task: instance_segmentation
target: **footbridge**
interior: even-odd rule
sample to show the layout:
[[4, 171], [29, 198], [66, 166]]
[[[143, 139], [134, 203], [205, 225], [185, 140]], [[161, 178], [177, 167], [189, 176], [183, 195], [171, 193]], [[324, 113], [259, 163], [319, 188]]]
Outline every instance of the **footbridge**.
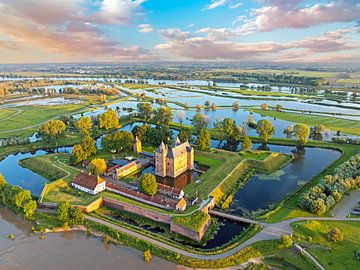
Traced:
[[262, 225], [261, 222], [254, 220], [243, 217], [233, 215], [217, 211], [213, 210], [209, 210], [208, 213], [211, 215], [219, 217], [233, 221], [238, 222], [242, 222], [251, 224], [255, 224]]

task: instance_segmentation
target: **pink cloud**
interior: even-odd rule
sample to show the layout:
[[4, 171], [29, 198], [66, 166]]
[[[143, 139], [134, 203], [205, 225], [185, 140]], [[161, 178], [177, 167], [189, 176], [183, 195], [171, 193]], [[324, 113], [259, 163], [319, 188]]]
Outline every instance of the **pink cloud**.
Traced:
[[[82, 8], [83, 0], [36, 0], [26, 0], [24, 1], [16, 0], [0, 4], [0, 34], [16, 39], [19, 46], [23, 45], [30, 44], [43, 49], [49, 52], [64, 55], [75, 59], [84, 58], [91, 60], [94, 59], [107, 59], [114, 60], [118, 59], [131, 61], [140, 60], [151, 60], [155, 59], [154, 55], [148, 51], [143, 49], [138, 46], [132, 46], [124, 49], [119, 42], [110, 38], [95, 24], [92, 16]], [[138, 5], [144, 1], [119, 0], [104, 0], [101, 5], [105, 3], [124, 2], [131, 2], [131, 5]], [[117, 14], [112, 14], [112, 23], [124, 23], [125, 21], [119, 17], [119, 12], [114, 12]], [[130, 8], [122, 14], [129, 15]], [[107, 10], [103, 9], [97, 14], [101, 14]], [[95, 19], [99, 20], [100, 16]]]
[[206, 37], [195, 36], [188, 34], [188, 38], [178, 39], [166, 39], [165, 43], [156, 45], [154, 49], [161, 53], [165, 53], [182, 58], [194, 60], [220, 60], [249, 61], [253, 60], [260, 61], [264, 60], [277, 61], [282, 58], [287, 59], [307, 61], [306, 57], [311, 58], [315, 56], [319, 58], [327, 52], [336, 53], [343, 51], [350, 51], [352, 50], [359, 51], [360, 46], [358, 42], [354, 42], [346, 35], [350, 32], [347, 30], [341, 30], [325, 33], [322, 37], [308, 38], [302, 40], [282, 43], [276, 42], [239, 42], [227, 40], [216, 39], [213, 33], [210, 29], [194, 32], [196, 33], [212, 33]]
[[303, 7], [299, 5], [302, 1], [298, 0], [292, 0], [288, 1], [282, 0], [266, 0], [264, 1], [260, 1], [264, 6], [260, 8], [252, 10], [252, 14], [256, 17], [248, 23], [244, 24], [244, 28], [265, 32], [283, 28], [306, 28], [312, 26], [326, 23], [343, 22], [350, 22], [359, 18], [360, 10], [360, 4], [355, 1], [336, 0], [326, 5], [318, 4], [308, 7]]

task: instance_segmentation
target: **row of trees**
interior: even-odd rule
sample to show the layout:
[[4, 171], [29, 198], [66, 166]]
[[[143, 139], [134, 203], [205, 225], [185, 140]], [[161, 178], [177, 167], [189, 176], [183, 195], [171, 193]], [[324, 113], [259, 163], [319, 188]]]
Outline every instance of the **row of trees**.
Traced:
[[68, 201], [64, 201], [64, 202], [59, 203], [57, 207], [57, 218], [61, 223], [62, 221], [63, 226], [66, 227], [69, 225], [79, 225], [83, 224], [85, 217], [84, 213], [82, 212], [80, 208], [76, 207], [71, 207], [70, 203]]
[[357, 154], [336, 168], [333, 175], [328, 175], [321, 179], [319, 183], [313, 187], [308, 191], [302, 194], [299, 200], [298, 205], [302, 208], [314, 213], [318, 214], [322, 214], [329, 210], [334, 204], [340, 200], [345, 193], [349, 190], [360, 186], [360, 154]]
[[138, 106], [139, 116], [140, 117], [147, 123], [150, 121], [152, 121], [158, 124], [165, 125], [169, 125], [173, 120], [173, 113], [170, 107], [162, 106], [156, 109], [152, 107], [151, 103], [147, 102], [143, 103], [140, 103], [136, 106]]
[[3, 176], [0, 173], [0, 197], [1, 203], [14, 209], [18, 212], [22, 213], [26, 218], [32, 218], [37, 208], [37, 204], [35, 200], [32, 199], [31, 193], [29, 190], [25, 190], [18, 186], [13, 186], [8, 184]]

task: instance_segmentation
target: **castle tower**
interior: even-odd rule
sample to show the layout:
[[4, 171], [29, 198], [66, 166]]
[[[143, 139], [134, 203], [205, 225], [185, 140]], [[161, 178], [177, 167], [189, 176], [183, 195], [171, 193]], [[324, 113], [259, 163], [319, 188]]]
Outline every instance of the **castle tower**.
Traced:
[[155, 157], [155, 171], [156, 175], [163, 177], [166, 177], [166, 160], [168, 152], [168, 151], [164, 143], [162, 142], [156, 152]]
[[192, 146], [187, 142], [186, 151], [187, 149], [187, 169], [190, 170], [194, 170], [194, 150]]
[[141, 140], [136, 136], [135, 136], [133, 144], [133, 151], [136, 153], [140, 153], [142, 150]]

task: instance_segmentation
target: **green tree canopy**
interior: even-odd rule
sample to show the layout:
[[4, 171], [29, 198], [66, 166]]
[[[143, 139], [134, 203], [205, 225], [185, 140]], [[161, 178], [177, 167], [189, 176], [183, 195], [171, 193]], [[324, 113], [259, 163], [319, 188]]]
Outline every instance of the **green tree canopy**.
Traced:
[[100, 115], [100, 128], [104, 128], [107, 130], [120, 128], [119, 117], [115, 111], [111, 109], [108, 109], [107, 111]]
[[192, 120], [192, 124], [198, 132], [202, 129], [207, 129], [209, 124], [209, 117], [201, 113], [198, 113], [194, 115]]
[[157, 184], [155, 176], [149, 173], [146, 173], [142, 175], [140, 179], [140, 190], [146, 194], [152, 196], [156, 194], [157, 192]]
[[96, 154], [97, 150], [96, 145], [96, 141], [88, 134], [86, 134], [83, 140], [81, 145], [86, 155], [86, 158], [90, 157], [92, 155]]
[[72, 147], [72, 152], [70, 160], [71, 160], [71, 163], [76, 164], [78, 164], [83, 161], [87, 159], [87, 154], [84, 150], [81, 144], [77, 144]]
[[300, 145], [304, 145], [306, 144], [310, 133], [310, 129], [307, 125], [300, 123], [301, 124], [296, 124], [294, 127], [294, 133], [299, 139], [299, 141]]
[[87, 134], [92, 127], [92, 121], [90, 117], [81, 117], [75, 124], [78, 130], [83, 134]]
[[257, 121], [257, 132], [260, 136], [265, 144], [266, 143], [269, 142], [268, 141], [272, 136], [275, 132], [274, 126], [273, 125], [271, 121], [264, 119]]
[[196, 142], [199, 149], [204, 151], [205, 150], [209, 150], [211, 145], [211, 136], [209, 131], [205, 129], [201, 129], [198, 135], [197, 140]]
[[181, 129], [178, 135], [179, 140], [182, 142], [191, 141], [192, 137], [192, 135], [191, 130], [187, 128], [182, 128], [184, 129]]
[[60, 202], [57, 207], [57, 219], [63, 223], [68, 223], [70, 219], [69, 211], [71, 207], [70, 203], [67, 201], [62, 201], [64, 202]]
[[90, 163], [88, 167], [88, 172], [94, 175], [100, 175], [104, 173], [105, 173], [106, 169], [107, 169], [107, 165], [104, 159], [102, 158], [94, 158]]
[[152, 103], [147, 102], [145, 103], [138, 103], [137, 107], [140, 115], [139, 116], [147, 122], [153, 117], [154, 110], [151, 104]]
[[51, 120], [41, 126], [40, 125], [39, 133], [40, 137], [41, 137], [47, 140], [55, 140], [55, 141], [63, 134], [66, 129], [66, 126], [64, 122], [60, 120]]
[[102, 141], [102, 144], [105, 149], [109, 151], [116, 150], [117, 152], [126, 151], [130, 151], [132, 148], [134, 137], [131, 132], [125, 131], [120, 131], [112, 134], [109, 134], [104, 137]]
[[245, 150], [250, 150], [252, 147], [252, 142], [250, 138], [250, 136], [249, 138], [246, 134], [244, 137], [244, 140], [242, 144], [242, 149]]
[[26, 218], [30, 218], [35, 214], [37, 207], [37, 202], [34, 200], [30, 200], [24, 205], [23, 210], [23, 212]]
[[7, 182], [1, 173], [0, 176], [0, 190], [5, 186], [7, 185]]
[[155, 111], [154, 120], [157, 124], [168, 125], [173, 121], [173, 115], [172, 111], [170, 107], [161, 106]]

